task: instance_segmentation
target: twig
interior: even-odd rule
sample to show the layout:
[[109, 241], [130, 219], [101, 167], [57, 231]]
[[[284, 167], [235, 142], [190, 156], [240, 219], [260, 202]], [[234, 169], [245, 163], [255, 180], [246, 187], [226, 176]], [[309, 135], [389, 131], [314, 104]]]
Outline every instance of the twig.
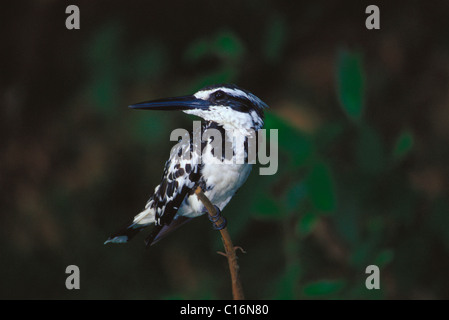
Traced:
[[[220, 231], [227, 258], [231, 276], [232, 284], [233, 300], [243, 300], [244, 298], [243, 290], [240, 279], [239, 274], [239, 266], [237, 260], [236, 252], [229, 234], [226, 227], [220, 230]], [[207, 210], [209, 215], [212, 217], [216, 216], [217, 212], [215, 207], [203, 192], [200, 186], [195, 191], [195, 193], [200, 201], [201, 201]], [[214, 224], [218, 227], [223, 221], [221, 216]]]

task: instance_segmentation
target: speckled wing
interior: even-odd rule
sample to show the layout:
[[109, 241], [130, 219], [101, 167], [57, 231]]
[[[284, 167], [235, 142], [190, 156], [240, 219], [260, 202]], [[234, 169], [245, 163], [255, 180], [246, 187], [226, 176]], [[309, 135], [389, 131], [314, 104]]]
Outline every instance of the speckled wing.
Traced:
[[127, 242], [145, 227], [154, 223], [155, 227], [152, 232], [145, 240], [147, 245], [153, 244], [172, 231], [190, 219], [175, 215], [185, 199], [200, 181], [200, 166], [199, 155], [193, 151], [192, 142], [187, 134], [181, 141], [172, 148], [169, 159], [166, 163], [163, 173], [161, 182], [155, 189], [153, 193], [150, 197], [143, 211], [134, 217], [132, 221], [128, 223], [117, 232], [110, 236], [105, 243], [112, 242], [118, 243]]
[[147, 237], [145, 241], [147, 245], [152, 245], [183, 224], [191, 219], [176, 215], [184, 200], [194, 189], [199, 182], [200, 178], [200, 171], [199, 156], [193, 152], [192, 141], [188, 144], [184, 144], [181, 140], [172, 150], [170, 155], [170, 159], [166, 162], [161, 183], [155, 190], [153, 195], [146, 204], [146, 209], [154, 209], [156, 226], [151, 234]]

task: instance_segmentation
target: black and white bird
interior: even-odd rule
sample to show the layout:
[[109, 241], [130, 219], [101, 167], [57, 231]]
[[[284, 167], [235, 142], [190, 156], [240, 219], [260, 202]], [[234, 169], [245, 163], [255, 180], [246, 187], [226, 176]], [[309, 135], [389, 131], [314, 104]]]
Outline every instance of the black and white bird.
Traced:
[[[185, 113], [194, 115], [203, 119], [201, 126], [201, 137], [208, 136], [208, 132], [214, 129], [222, 133], [223, 137], [223, 152], [216, 152], [212, 146], [212, 138], [201, 139], [200, 153], [190, 153], [190, 157], [180, 157], [187, 150], [196, 148], [195, 139], [189, 138], [190, 148], [185, 148], [181, 145], [172, 149], [169, 160], [165, 164], [161, 183], [155, 188], [144, 209], [120, 230], [109, 237], [105, 243], [122, 243], [127, 242], [141, 230], [150, 225], [155, 225], [153, 231], [146, 239], [146, 244], [151, 245], [157, 242], [170, 232], [191, 219], [204, 214], [206, 210], [193, 192], [199, 185], [220, 213], [249, 176], [252, 166], [248, 161], [238, 162], [225, 156], [224, 146], [226, 142], [232, 145], [233, 157], [248, 159], [248, 138], [264, 126], [264, 109], [268, 107], [265, 103], [253, 94], [234, 85], [227, 84], [209, 86], [204, 88], [192, 95], [148, 101], [129, 106], [134, 109], [157, 110], [181, 110]], [[238, 148], [230, 140], [238, 138], [244, 139], [243, 148]]]

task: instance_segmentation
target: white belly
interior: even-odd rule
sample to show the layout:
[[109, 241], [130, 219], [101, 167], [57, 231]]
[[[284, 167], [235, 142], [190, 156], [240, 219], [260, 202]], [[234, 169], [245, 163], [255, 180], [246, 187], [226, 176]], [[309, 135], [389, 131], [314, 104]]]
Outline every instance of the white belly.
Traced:
[[[212, 203], [222, 210], [232, 198], [237, 190], [238, 190], [247, 179], [252, 169], [252, 164], [205, 164], [202, 171], [204, 180], [208, 189], [211, 189], [205, 191], [205, 195], [210, 199]], [[188, 197], [178, 212], [178, 215], [182, 215], [188, 217], [195, 217], [204, 214], [204, 207], [194, 194]]]

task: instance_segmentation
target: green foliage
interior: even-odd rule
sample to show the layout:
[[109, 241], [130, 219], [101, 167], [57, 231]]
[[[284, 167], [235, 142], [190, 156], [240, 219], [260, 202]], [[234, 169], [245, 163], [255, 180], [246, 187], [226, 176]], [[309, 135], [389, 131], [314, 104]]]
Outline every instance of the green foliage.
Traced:
[[293, 263], [288, 266], [286, 271], [283, 273], [278, 281], [276, 291], [275, 299], [290, 300], [299, 298], [298, 295], [298, 289], [301, 272], [301, 268], [299, 264]]
[[316, 212], [312, 211], [306, 211], [298, 221], [296, 226], [296, 230], [297, 234], [301, 236], [305, 236], [312, 232], [314, 227], [318, 221], [319, 220], [319, 216]]
[[303, 290], [305, 296], [312, 298], [322, 298], [326, 297], [328, 298], [333, 295], [337, 294], [344, 286], [344, 281], [340, 280], [319, 280], [321, 281], [314, 282], [306, 285]]
[[87, 59], [91, 75], [91, 82], [87, 86], [89, 92], [92, 97], [93, 104], [98, 112], [105, 116], [110, 116], [115, 114], [114, 109], [118, 100], [118, 93], [120, 89], [119, 81], [121, 44], [122, 31], [119, 23], [114, 22], [105, 25], [95, 33], [87, 49]]
[[382, 268], [386, 266], [392, 262], [394, 258], [394, 251], [390, 249], [386, 249], [378, 253], [377, 257], [374, 260], [374, 264]]
[[210, 37], [200, 38], [193, 42], [185, 51], [184, 58], [188, 63], [194, 64], [209, 58], [215, 58], [220, 60], [220, 67], [202, 74], [196, 82], [196, 84], [192, 90], [197, 90], [212, 83], [223, 83], [234, 82], [237, 77], [241, 63], [245, 53], [245, 48], [238, 36], [234, 32], [227, 30], [223, 30]]
[[358, 122], [361, 120], [364, 106], [364, 97], [365, 85], [361, 54], [343, 50], [338, 54], [337, 69], [337, 80], [338, 96], [343, 109], [351, 120]]
[[244, 47], [240, 40], [232, 31], [224, 30], [214, 35], [213, 37], [201, 38], [193, 42], [186, 50], [185, 55], [186, 60], [190, 62], [197, 62], [202, 59], [209, 56], [216, 56], [226, 63], [234, 63], [240, 60], [245, 52]]
[[413, 136], [411, 132], [409, 131], [403, 131], [398, 137], [394, 147], [393, 153], [393, 157], [396, 159], [401, 159], [407, 155], [411, 150], [413, 146], [414, 142]]
[[307, 190], [305, 185], [302, 180], [297, 182], [294, 182], [291, 187], [287, 190], [286, 194], [285, 199], [283, 202], [285, 207], [287, 211], [291, 212], [296, 210], [306, 198], [307, 196]]
[[255, 213], [254, 217], [265, 219], [282, 219], [284, 214], [285, 214], [283, 210], [281, 208], [279, 203], [274, 199], [270, 197], [264, 196], [266, 197], [261, 197], [255, 204], [253, 209]]
[[[272, 129], [278, 130], [278, 143], [280, 151], [289, 158], [289, 165], [295, 167], [302, 167], [310, 160], [314, 152], [313, 147], [312, 138], [303, 132], [297, 130], [285, 120], [276, 115], [271, 113], [267, 113], [265, 119], [265, 127], [268, 132]], [[268, 136], [267, 139], [269, 141]]]
[[329, 167], [325, 164], [321, 162], [316, 162], [311, 168], [309, 173], [305, 178], [305, 182], [308, 194], [313, 205], [317, 210], [326, 212], [333, 211], [336, 206], [336, 202], [333, 184], [333, 181]]

